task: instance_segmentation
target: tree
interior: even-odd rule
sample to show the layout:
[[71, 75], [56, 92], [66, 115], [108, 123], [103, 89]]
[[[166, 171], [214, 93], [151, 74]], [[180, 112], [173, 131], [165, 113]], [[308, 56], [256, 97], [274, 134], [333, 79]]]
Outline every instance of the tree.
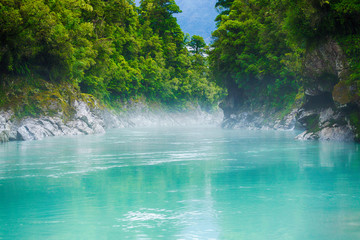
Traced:
[[218, 11], [220, 14], [216, 17], [215, 21], [216, 21], [218, 25], [224, 15], [228, 15], [230, 12], [230, 8], [234, 1], [235, 0], [218, 0], [215, 6]]
[[265, 0], [235, 0], [230, 7], [230, 12], [226, 15], [221, 15], [218, 24], [218, 29], [212, 34], [215, 40], [212, 46], [213, 48], [210, 55], [211, 68], [216, 79], [221, 82], [229, 89], [236, 89], [241, 97], [241, 103], [247, 105], [265, 105], [273, 107], [283, 107], [286, 103], [285, 99], [297, 92], [297, 87], [295, 75], [287, 63], [292, 56], [293, 50], [286, 40], [287, 34], [283, 28], [283, 17], [277, 13], [278, 8], [277, 1]]
[[181, 13], [180, 7], [176, 4], [174, 0], [142, 0], [140, 6], [140, 20], [143, 25], [148, 20], [154, 33], [158, 34], [161, 37], [166, 41], [175, 41], [179, 47], [183, 41], [184, 35], [173, 14]]
[[193, 49], [192, 52], [195, 52], [193, 53], [198, 54], [202, 52], [204, 47], [206, 46], [206, 44], [204, 40], [201, 36], [195, 35], [194, 34], [191, 38], [191, 41], [187, 44]]

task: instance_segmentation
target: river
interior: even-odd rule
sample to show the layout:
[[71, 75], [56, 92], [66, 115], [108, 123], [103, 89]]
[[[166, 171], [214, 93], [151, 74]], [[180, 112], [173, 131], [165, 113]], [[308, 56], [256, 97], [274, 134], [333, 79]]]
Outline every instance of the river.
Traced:
[[293, 140], [296, 133], [283, 131], [264, 131], [230, 130], [214, 128], [140, 128], [112, 130], [102, 135], [48, 138], [40, 141], [12, 142], [0, 145], [0, 239], [179, 239], [308, 239], [360, 239], [360, 145], [353, 143], [299, 141]]

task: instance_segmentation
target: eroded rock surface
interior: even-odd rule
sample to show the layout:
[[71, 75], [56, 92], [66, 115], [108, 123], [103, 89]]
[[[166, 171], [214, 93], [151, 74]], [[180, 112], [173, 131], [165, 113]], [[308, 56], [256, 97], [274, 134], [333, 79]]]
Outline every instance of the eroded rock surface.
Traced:
[[231, 114], [229, 117], [225, 118], [221, 126], [225, 128], [236, 129], [242, 128], [251, 129], [264, 129], [287, 130], [294, 130], [296, 123], [296, 118], [297, 109], [293, 109], [289, 114], [287, 114], [283, 117], [279, 117], [270, 113], [267, 114], [263, 112], [253, 112], [247, 111], [241, 112], [237, 114]]
[[19, 141], [38, 140], [51, 136], [78, 135], [98, 134], [103, 133], [108, 129], [114, 128], [135, 127], [153, 127], [176, 126], [199, 125], [220, 125], [223, 117], [222, 111], [218, 111], [211, 114], [203, 111], [198, 107], [183, 113], [179, 112], [169, 113], [160, 108], [154, 110], [150, 108], [145, 104], [141, 103], [131, 104], [122, 112], [117, 112], [106, 109], [101, 109], [97, 107], [90, 108], [88, 104], [82, 101], [75, 100], [73, 103], [74, 113], [70, 119], [64, 120], [61, 112], [54, 116], [44, 116], [37, 118], [29, 117], [19, 120], [15, 118], [13, 112], [0, 111], [0, 142], [12, 141], [21, 140]]
[[13, 114], [11, 111], [0, 111], [0, 143], [9, 141], [9, 138], [11, 130], [11, 124], [12, 124], [10, 120]]
[[38, 118], [34, 118], [28, 117], [21, 120], [15, 120], [9, 124], [9, 136], [8, 140], [21, 140], [25, 141], [32, 140], [39, 140], [51, 136], [76, 135], [103, 133], [105, 132], [105, 126], [103, 120], [93, 112], [87, 104], [83, 102], [79, 101], [75, 101], [74, 104], [75, 114], [72, 119], [68, 121], [64, 121], [60, 116], [45, 116]]
[[[349, 75], [348, 70], [348, 65], [346, 57], [341, 48], [335, 41], [330, 39], [326, 43], [319, 46], [307, 54], [304, 67], [304, 74], [306, 81], [305, 98], [305, 102], [298, 112], [296, 117], [299, 124], [306, 130], [295, 138], [302, 140], [312, 140], [316, 139], [323, 140], [349, 141], [353, 141], [355, 137], [354, 129], [350, 122], [349, 115], [353, 112], [358, 112], [358, 107], [350, 102], [349, 93], [343, 91], [339, 88]], [[346, 94], [346, 96], [342, 96], [341, 93]]]

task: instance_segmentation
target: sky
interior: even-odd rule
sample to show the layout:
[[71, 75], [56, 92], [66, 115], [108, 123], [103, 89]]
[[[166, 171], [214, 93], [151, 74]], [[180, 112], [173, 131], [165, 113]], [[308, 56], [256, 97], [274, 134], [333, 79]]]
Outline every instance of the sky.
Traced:
[[[174, 14], [174, 16], [178, 18], [178, 22], [184, 33], [188, 33], [192, 36], [193, 35], [197, 35], [202, 36], [207, 43], [211, 43], [211, 32], [215, 30], [215, 18], [218, 14], [215, 8], [215, 3], [216, 5], [217, 0], [175, 0], [178, 5], [183, 12], [179, 14]], [[139, 0], [136, 0], [137, 5], [139, 2]]]

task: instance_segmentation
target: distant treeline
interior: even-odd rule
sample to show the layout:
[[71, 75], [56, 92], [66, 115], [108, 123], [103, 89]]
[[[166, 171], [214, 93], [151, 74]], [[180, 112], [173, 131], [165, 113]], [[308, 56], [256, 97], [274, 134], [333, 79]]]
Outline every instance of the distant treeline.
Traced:
[[[181, 12], [174, 0], [143, 0], [138, 8], [132, 0], [0, 0], [0, 74], [7, 77], [0, 77], [0, 92], [6, 92], [6, 87], [12, 79], [32, 78], [40, 78], [52, 83], [68, 82], [74, 85], [79, 86], [82, 92], [91, 94], [105, 101], [125, 100], [138, 96], [144, 96], [148, 99], [180, 107], [188, 101], [195, 101], [205, 106], [211, 106], [217, 103], [223, 92], [216, 84], [210, 81], [211, 75], [206, 59], [201, 53], [204, 41], [196, 36], [190, 39], [188, 35], [184, 35], [173, 14]], [[194, 52], [188, 51], [187, 45], [193, 46]], [[20, 76], [20, 78], [12, 78], [11, 76]]]

